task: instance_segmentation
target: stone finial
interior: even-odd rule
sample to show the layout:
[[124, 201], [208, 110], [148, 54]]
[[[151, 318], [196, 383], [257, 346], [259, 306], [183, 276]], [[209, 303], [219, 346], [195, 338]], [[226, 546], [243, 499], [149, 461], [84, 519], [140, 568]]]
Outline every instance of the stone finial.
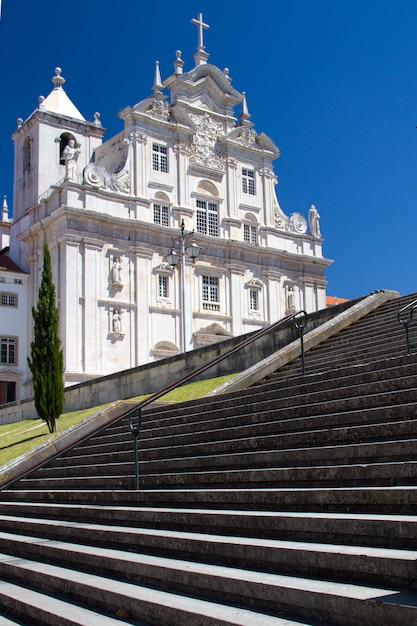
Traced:
[[242, 97], [243, 95], [242, 101], [241, 112], [239, 116], [239, 119], [243, 121], [250, 119], [250, 115], [248, 111], [248, 109], [246, 97], [246, 92], [242, 92]]
[[55, 73], [56, 75], [51, 79], [55, 86], [56, 87], [53, 88], [58, 89], [62, 88], [62, 85], [66, 82], [64, 78], [60, 75], [62, 71], [60, 67], [56, 67], [55, 69]]
[[155, 61], [155, 68], [154, 83], [152, 89], [155, 95], [157, 94], [161, 94], [163, 89], [160, 72], [159, 65], [159, 61]]
[[46, 98], [42, 95], [41, 94], [38, 98], [38, 108], [40, 109], [44, 108], [43, 103], [45, 99]]
[[93, 121], [94, 126], [101, 128], [102, 126], [102, 124], [100, 120], [100, 114], [99, 112], [95, 112], [94, 115], [94, 123]]
[[178, 74], [182, 74], [183, 72], [184, 61], [182, 60], [181, 55], [182, 54], [181, 50], [176, 50], [176, 59], [174, 62], [175, 73]]
[[18, 117], [16, 121], [17, 127], [17, 129], [21, 128], [23, 124], [23, 119], [19, 117], [19, 119]]
[[6, 222], [8, 221], [8, 210], [7, 197], [5, 194], [3, 197], [2, 210], [1, 217], [1, 221]]

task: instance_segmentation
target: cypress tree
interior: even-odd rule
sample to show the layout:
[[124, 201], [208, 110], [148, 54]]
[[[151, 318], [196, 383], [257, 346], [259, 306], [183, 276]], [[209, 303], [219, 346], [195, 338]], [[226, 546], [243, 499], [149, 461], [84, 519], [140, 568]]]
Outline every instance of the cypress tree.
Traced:
[[32, 308], [32, 314], [34, 321], [34, 339], [31, 345], [31, 359], [27, 358], [32, 375], [33, 388], [36, 410], [39, 417], [46, 422], [50, 433], [56, 432], [56, 421], [62, 413], [64, 405], [63, 360], [63, 353], [59, 336], [59, 318], [55, 300], [55, 287], [52, 280], [51, 260], [48, 245], [44, 243], [44, 258], [41, 284], [39, 290], [37, 309]]

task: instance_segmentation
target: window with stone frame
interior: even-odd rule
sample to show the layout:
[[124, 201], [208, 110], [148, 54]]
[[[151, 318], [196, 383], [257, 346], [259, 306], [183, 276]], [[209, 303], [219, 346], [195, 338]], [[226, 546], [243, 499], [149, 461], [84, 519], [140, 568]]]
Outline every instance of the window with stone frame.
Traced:
[[16, 307], [17, 309], [18, 303], [18, 298], [17, 294], [9, 293], [1, 293], [0, 298], [0, 306], [9, 307]]
[[158, 171], [165, 173], [168, 173], [168, 151], [167, 147], [159, 144], [153, 143], [152, 148], [152, 166], [153, 170]]
[[218, 236], [218, 204], [213, 202], [197, 199], [196, 202], [196, 230], [198, 232], [212, 236]]
[[202, 275], [202, 295], [203, 309], [216, 311], [220, 310], [219, 295], [219, 281], [218, 277], [211, 276], [207, 275]]
[[161, 298], [168, 298], [168, 276], [159, 274], [161, 275], [158, 275], [158, 297]]
[[256, 195], [255, 184], [255, 180], [254, 171], [246, 168], [242, 168], [242, 191], [247, 194]]
[[244, 240], [246, 243], [255, 244], [257, 243], [257, 226], [252, 225], [248, 224], [244, 224]]
[[17, 365], [17, 337], [0, 336], [0, 363], [2, 364]]
[[249, 292], [249, 310], [252, 311], [258, 311], [259, 309], [259, 290], [257, 289], [250, 289]]
[[154, 223], [159, 224], [163, 226], [169, 226], [169, 211], [168, 206], [163, 205], [159, 204], [153, 204], [153, 219]]

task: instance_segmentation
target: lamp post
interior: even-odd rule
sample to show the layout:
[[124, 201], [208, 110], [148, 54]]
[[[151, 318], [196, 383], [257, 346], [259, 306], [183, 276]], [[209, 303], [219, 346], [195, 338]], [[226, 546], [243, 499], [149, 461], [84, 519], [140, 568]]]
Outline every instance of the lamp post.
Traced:
[[171, 251], [165, 258], [170, 265], [174, 267], [181, 261], [180, 301], [181, 303], [181, 328], [182, 352], [186, 352], [186, 331], [185, 308], [185, 255], [187, 255], [194, 263], [200, 252], [200, 249], [194, 239], [194, 231], [190, 232], [185, 231], [184, 219], [181, 222], [181, 234], [179, 237], [172, 239], [172, 244]]

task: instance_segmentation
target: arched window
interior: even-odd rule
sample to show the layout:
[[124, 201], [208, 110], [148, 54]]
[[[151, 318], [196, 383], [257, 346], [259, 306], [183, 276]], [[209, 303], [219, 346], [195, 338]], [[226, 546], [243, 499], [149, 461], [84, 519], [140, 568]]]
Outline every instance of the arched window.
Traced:
[[60, 140], [60, 154], [59, 156], [61, 165], [65, 165], [65, 160], [63, 156], [63, 153], [65, 148], [68, 144], [70, 140], [76, 141], [75, 137], [71, 134], [67, 132], [66, 132], [61, 135]]
[[31, 166], [31, 159], [32, 143], [30, 137], [26, 137], [23, 148], [23, 173], [30, 170]]

